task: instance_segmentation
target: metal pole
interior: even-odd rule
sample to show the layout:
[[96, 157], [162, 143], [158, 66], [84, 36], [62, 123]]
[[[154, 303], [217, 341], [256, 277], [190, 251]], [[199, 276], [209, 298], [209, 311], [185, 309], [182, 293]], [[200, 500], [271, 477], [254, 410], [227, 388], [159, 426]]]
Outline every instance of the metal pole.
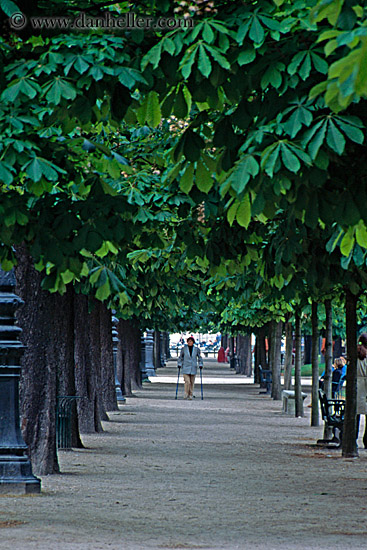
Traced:
[[22, 301], [13, 291], [15, 286], [15, 277], [13, 272], [5, 272], [0, 269], [0, 494], [17, 494], [40, 493], [41, 487], [41, 481], [33, 475], [31, 462], [27, 455], [27, 446], [24, 441], [20, 430], [19, 395], [20, 362], [24, 347], [19, 340], [21, 329], [15, 325], [15, 311]]
[[123, 364], [122, 367], [122, 379], [120, 383], [117, 372], [117, 351], [119, 342], [117, 324], [118, 326], [118, 318], [112, 315], [112, 328], [113, 350], [113, 356], [115, 379], [115, 387], [117, 402], [120, 403], [126, 403], [126, 398], [124, 397], [123, 370]]
[[154, 358], [153, 354], [154, 348], [154, 330], [147, 330], [145, 338], [145, 367], [147, 376], [156, 376], [156, 372], [154, 366]]

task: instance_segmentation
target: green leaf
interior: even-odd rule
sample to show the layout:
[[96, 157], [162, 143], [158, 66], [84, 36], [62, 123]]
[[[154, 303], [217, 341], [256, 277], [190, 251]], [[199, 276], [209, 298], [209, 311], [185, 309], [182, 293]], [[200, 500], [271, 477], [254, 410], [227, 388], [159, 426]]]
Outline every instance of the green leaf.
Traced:
[[185, 171], [180, 180], [180, 185], [179, 183], [180, 188], [183, 192], [188, 194], [191, 190], [193, 186], [194, 164], [190, 163], [186, 167]]
[[195, 45], [194, 49], [189, 48], [183, 58], [180, 64], [180, 68], [181, 70], [182, 76], [186, 79], [190, 76], [192, 68], [193, 63], [194, 63], [198, 47], [196, 46]]
[[251, 63], [256, 57], [256, 50], [253, 48], [248, 48], [245, 50], [240, 52], [237, 59], [238, 64], [241, 66], [245, 64]]
[[210, 44], [214, 41], [215, 36], [213, 31], [209, 23], [205, 21], [204, 24], [204, 29], [202, 35], [202, 36], [205, 41], [206, 42]]
[[360, 221], [356, 228], [356, 240], [359, 245], [364, 248], [367, 248], [367, 229], [365, 223], [362, 221]]
[[340, 248], [341, 252], [344, 256], [349, 256], [353, 248], [355, 241], [354, 232], [351, 228], [345, 234], [340, 244]]
[[297, 157], [285, 144], [281, 144], [281, 149], [282, 159], [283, 163], [287, 169], [295, 173], [300, 169], [300, 163]]
[[94, 285], [98, 280], [104, 268], [102, 267], [97, 267], [99, 268], [94, 268], [94, 269], [90, 271], [90, 275], [89, 280], [92, 285]]
[[326, 90], [328, 85], [327, 81], [324, 81], [320, 83], [311, 88], [309, 95], [309, 99], [311, 100], [315, 98]]
[[96, 298], [101, 301], [103, 301], [109, 297], [111, 293], [110, 284], [108, 278], [105, 283], [97, 289], [96, 294]]
[[6, 185], [8, 185], [12, 183], [13, 179], [13, 175], [5, 164], [4, 162], [0, 161], [0, 181], [1, 181]]
[[236, 219], [239, 225], [246, 228], [247, 229], [249, 224], [251, 220], [251, 205], [249, 196], [247, 193], [240, 203], [238, 208], [236, 212]]
[[201, 152], [201, 149], [204, 149], [205, 145], [204, 141], [199, 134], [188, 129], [185, 133], [185, 138], [183, 146], [183, 151], [185, 156], [188, 161], [193, 162], [199, 160]]
[[237, 194], [242, 193], [245, 189], [248, 182], [251, 176], [253, 177], [257, 175], [259, 171], [259, 166], [257, 162], [254, 157], [250, 155], [246, 155], [237, 165], [231, 175], [229, 179], [231, 186]]
[[308, 146], [308, 150], [312, 159], [314, 159], [317, 157], [319, 150], [325, 139], [326, 132], [327, 126], [327, 121], [323, 121], [325, 122], [322, 122], [321, 127], [315, 134], [313, 138], [310, 142]]
[[329, 120], [328, 130], [327, 135], [327, 142], [331, 149], [332, 149], [341, 155], [343, 153], [345, 146], [345, 140], [341, 132], [337, 128], [332, 120]]
[[223, 68], [227, 70], [229, 70], [231, 67], [230, 63], [227, 60], [215, 47], [210, 46], [206, 46], [207, 51], [211, 54], [214, 60]]
[[294, 138], [303, 125], [309, 126], [313, 119], [312, 113], [302, 105], [299, 105], [294, 111], [287, 121], [284, 126], [285, 129], [289, 134], [291, 138]]
[[287, 70], [290, 75], [294, 75], [296, 73], [299, 66], [302, 61], [306, 55], [307, 52], [299, 52], [293, 57], [291, 62], [289, 65]]
[[263, 90], [267, 88], [270, 83], [276, 89], [280, 87], [282, 82], [282, 76], [279, 70], [274, 65], [270, 65], [270, 66], [265, 72], [261, 80], [261, 86]]
[[148, 64], [152, 64], [153, 66], [153, 70], [157, 68], [161, 58], [162, 50], [162, 42], [159, 42], [149, 50], [148, 54], [145, 55], [142, 60], [141, 67], [143, 71], [144, 71]]
[[197, 164], [196, 175], [196, 182], [195, 180], [196, 185], [200, 191], [207, 193], [209, 192], [213, 185], [213, 179], [211, 173], [203, 161], [199, 160]]
[[66, 81], [61, 79], [57, 77], [50, 86], [45, 87], [48, 91], [46, 95], [46, 99], [51, 102], [55, 104], [59, 104], [62, 97], [73, 100], [76, 96], [76, 91], [73, 86]]
[[149, 126], [154, 127], [158, 126], [160, 124], [162, 117], [160, 109], [159, 98], [157, 92], [151, 91], [144, 99], [142, 104], [137, 112], [137, 116], [139, 123], [143, 125], [143, 124], [147, 123]]
[[227, 214], [227, 218], [230, 225], [231, 227], [233, 223], [239, 206], [239, 204], [236, 200], [231, 206], [228, 211]]
[[264, 30], [257, 16], [253, 16], [251, 25], [249, 33], [249, 38], [255, 42], [256, 44], [260, 43], [264, 40], [264, 36], [265, 36]]
[[271, 177], [273, 177], [275, 166], [279, 156], [280, 150], [280, 143], [276, 143], [269, 146], [263, 151], [261, 164], [266, 173]]
[[351, 124], [350, 124], [348, 120], [344, 118], [343, 119], [339, 117], [335, 117], [334, 120], [341, 130], [346, 134], [348, 138], [357, 143], [362, 144], [364, 140], [364, 135], [362, 131], [362, 130]]
[[205, 50], [203, 45], [200, 45], [199, 49], [198, 64], [198, 68], [201, 73], [207, 78], [210, 74], [212, 70], [212, 66], [210, 62], [210, 60]]
[[318, 55], [313, 52], [311, 53], [312, 61], [314, 66], [317, 71], [323, 74], [327, 74], [328, 70], [328, 63]]
[[3, 12], [8, 16], [11, 17], [13, 14], [21, 12], [20, 8], [13, 2], [10, 0], [0, 0], [0, 7]]
[[310, 74], [311, 70], [311, 58], [309, 53], [307, 53], [304, 60], [297, 73], [302, 79], [302, 80], [306, 80]]

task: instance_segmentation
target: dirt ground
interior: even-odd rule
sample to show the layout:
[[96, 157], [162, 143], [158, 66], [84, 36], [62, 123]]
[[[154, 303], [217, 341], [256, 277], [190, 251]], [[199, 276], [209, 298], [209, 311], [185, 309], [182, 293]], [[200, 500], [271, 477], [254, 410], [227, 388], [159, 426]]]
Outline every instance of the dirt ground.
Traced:
[[172, 549], [318, 549], [367, 548], [367, 451], [361, 450], [359, 459], [342, 459], [340, 451], [316, 448], [314, 444], [322, 435], [322, 428], [311, 428], [309, 402], [307, 397], [304, 418], [296, 418], [283, 414], [281, 403], [259, 393], [259, 388], [232, 371], [209, 360], [204, 370], [204, 400], [200, 400], [200, 385], [195, 386], [196, 399], [184, 401], [181, 385], [178, 400], [174, 399], [177, 374], [174, 361], [160, 371], [153, 383], [148, 384], [116, 412], [110, 413], [110, 422], [104, 424], [105, 433], [94, 436], [83, 436], [86, 449], [60, 452], [62, 475], [42, 477], [42, 494], [34, 496], [0, 496], [0, 549], [74, 550], [121, 549], [125, 550]]

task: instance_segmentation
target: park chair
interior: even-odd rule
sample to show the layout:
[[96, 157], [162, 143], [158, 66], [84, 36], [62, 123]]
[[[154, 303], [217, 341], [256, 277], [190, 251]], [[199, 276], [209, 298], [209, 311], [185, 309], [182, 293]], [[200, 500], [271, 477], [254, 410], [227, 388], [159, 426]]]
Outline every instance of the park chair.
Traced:
[[[327, 399], [325, 392], [319, 389], [319, 396], [322, 418], [326, 425], [332, 429], [333, 433], [333, 440], [318, 440], [317, 443], [319, 444], [338, 443], [337, 447], [340, 447], [342, 443], [342, 439], [345, 405], [345, 400], [335, 399]], [[339, 429], [339, 439], [336, 435], [336, 429]]]
[[267, 390], [264, 392], [259, 392], [261, 393], [271, 394], [272, 376], [272, 372], [271, 370], [263, 369], [260, 364], [259, 366], [260, 388], [264, 388]]
[[346, 375], [343, 375], [335, 386], [334, 387], [334, 383], [332, 386], [332, 390], [333, 398], [340, 399], [342, 398], [342, 393], [343, 387], [345, 383], [346, 379]]

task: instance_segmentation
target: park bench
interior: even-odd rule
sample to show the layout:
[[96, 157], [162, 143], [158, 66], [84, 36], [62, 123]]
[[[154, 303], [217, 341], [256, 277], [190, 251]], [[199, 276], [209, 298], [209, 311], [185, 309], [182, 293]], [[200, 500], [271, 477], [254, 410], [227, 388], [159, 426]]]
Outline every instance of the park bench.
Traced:
[[72, 437], [71, 426], [72, 409], [73, 405], [77, 400], [83, 398], [79, 396], [57, 396], [56, 417], [57, 449], [71, 449], [71, 441]]
[[260, 364], [259, 366], [260, 388], [263, 388], [267, 390], [264, 392], [259, 392], [261, 393], [271, 394], [272, 376], [272, 372], [271, 370], [263, 369]]
[[[342, 443], [342, 438], [345, 407], [345, 400], [335, 399], [327, 399], [325, 392], [319, 389], [319, 396], [322, 418], [326, 426], [332, 428], [333, 434], [333, 439], [329, 440], [322, 439], [317, 441], [317, 444], [323, 445], [333, 443], [337, 444], [336, 447], [339, 448]], [[339, 437], [336, 436], [336, 429], [339, 429]]]

